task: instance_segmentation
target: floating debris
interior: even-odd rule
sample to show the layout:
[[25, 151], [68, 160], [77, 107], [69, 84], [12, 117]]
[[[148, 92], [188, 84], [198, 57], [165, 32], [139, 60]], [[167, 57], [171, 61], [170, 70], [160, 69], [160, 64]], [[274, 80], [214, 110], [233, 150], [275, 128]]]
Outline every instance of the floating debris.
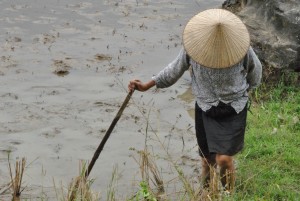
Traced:
[[64, 76], [68, 74], [69, 74], [69, 72], [71, 68], [71, 66], [64, 61], [62, 60], [54, 60], [54, 64], [53, 65], [55, 69], [53, 73], [59, 76]]

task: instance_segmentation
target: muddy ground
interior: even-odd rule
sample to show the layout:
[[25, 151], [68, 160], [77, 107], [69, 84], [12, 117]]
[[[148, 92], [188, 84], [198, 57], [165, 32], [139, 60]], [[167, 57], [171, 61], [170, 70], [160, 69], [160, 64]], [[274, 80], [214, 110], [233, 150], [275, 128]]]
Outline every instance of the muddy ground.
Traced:
[[[198, 12], [207, 8], [220, 7], [222, 0], [179, 1], [121, 0], [82, 1], [74, 0], [1, 0], [0, 5], [0, 110], [0, 193], [10, 180], [8, 170], [8, 153], [12, 164], [18, 159], [26, 157], [27, 163], [23, 186], [27, 188], [22, 193], [24, 197], [33, 198], [44, 196], [55, 200], [54, 180], [58, 187], [67, 187], [71, 180], [78, 175], [80, 160], [90, 160], [127, 94], [127, 84], [130, 79], [137, 78], [146, 81], [174, 59], [181, 47], [181, 34], [188, 19]], [[118, 166], [118, 183], [116, 188], [118, 195], [124, 197], [133, 193], [140, 179], [139, 167], [132, 156], [138, 157], [135, 150], [143, 150], [146, 142], [150, 151], [161, 158], [166, 156], [166, 150], [185, 172], [187, 176], [197, 181], [196, 175], [199, 170], [199, 163], [192, 116], [189, 112], [195, 104], [188, 90], [191, 81], [187, 72], [175, 85], [167, 89], [151, 90], [145, 93], [135, 92], [129, 104], [113, 132], [89, 177], [95, 179], [93, 189], [101, 193], [104, 198], [114, 166]], [[165, 180], [173, 180], [168, 184], [171, 191], [177, 178], [171, 166], [159, 158], [157, 162]], [[8, 199], [9, 195], [3, 193], [1, 199]], [[160, 143], [164, 144], [164, 151]]]

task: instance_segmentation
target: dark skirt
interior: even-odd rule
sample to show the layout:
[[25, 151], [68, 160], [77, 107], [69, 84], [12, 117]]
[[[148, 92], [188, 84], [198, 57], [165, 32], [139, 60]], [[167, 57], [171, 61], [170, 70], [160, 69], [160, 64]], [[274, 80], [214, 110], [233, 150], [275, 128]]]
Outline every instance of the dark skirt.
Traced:
[[234, 155], [243, 149], [244, 143], [244, 138], [246, 125], [247, 111], [247, 105], [238, 115], [233, 108], [229, 105], [223, 104], [225, 103], [220, 103], [217, 107], [213, 107], [204, 113], [201, 109], [196, 102], [195, 111], [195, 124], [197, 140], [199, 146], [199, 150], [200, 156], [204, 157], [208, 156], [212, 154], [217, 154], [233, 156]]

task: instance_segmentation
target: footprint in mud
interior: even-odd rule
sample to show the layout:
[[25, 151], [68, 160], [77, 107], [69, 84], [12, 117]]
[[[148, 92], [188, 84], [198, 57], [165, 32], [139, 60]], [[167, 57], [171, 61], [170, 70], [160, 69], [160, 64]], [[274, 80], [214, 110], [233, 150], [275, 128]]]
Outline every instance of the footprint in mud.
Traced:
[[54, 69], [53, 73], [59, 76], [63, 76], [68, 75], [71, 68], [71, 67], [66, 61], [60, 60], [54, 60], [54, 61], [53, 65]]
[[94, 56], [96, 60], [101, 61], [109, 61], [113, 58], [111, 56], [102, 54], [97, 54]]

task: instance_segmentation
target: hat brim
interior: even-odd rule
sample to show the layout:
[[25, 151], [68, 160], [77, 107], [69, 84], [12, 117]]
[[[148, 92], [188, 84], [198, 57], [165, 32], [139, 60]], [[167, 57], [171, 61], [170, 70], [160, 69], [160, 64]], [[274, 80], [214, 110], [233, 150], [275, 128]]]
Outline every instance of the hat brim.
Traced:
[[210, 9], [205, 11], [201, 12], [190, 19], [185, 28], [183, 34], [183, 45], [188, 55], [195, 61], [201, 65], [212, 68], [226, 68], [235, 65], [243, 59], [247, 52], [250, 46], [250, 35], [244, 23], [234, 14], [224, 9]]

